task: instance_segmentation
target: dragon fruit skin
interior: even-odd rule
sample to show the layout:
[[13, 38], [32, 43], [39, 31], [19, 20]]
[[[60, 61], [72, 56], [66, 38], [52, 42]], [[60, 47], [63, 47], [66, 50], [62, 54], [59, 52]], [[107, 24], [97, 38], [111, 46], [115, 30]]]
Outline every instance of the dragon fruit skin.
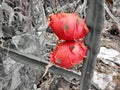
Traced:
[[61, 41], [61, 39], [64, 40], [70, 41], [75, 40], [79, 40], [80, 38], [84, 38], [85, 36], [88, 32], [89, 31], [85, 23], [85, 19], [81, 19], [81, 21], [79, 17], [76, 13], [56, 13], [58, 14], [54, 14], [49, 17], [50, 19], [49, 25], [54, 32], [58, 37]]
[[83, 42], [77, 42], [77, 43], [73, 41], [66, 41], [58, 44], [57, 45], [54, 51], [52, 51], [52, 53], [50, 55], [50, 62], [59, 66], [63, 67], [67, 69], [69, 69], [77, 64], [78, 64], [83, 61], [84, 57], [86, 56], [87, 48], [84, 44]]

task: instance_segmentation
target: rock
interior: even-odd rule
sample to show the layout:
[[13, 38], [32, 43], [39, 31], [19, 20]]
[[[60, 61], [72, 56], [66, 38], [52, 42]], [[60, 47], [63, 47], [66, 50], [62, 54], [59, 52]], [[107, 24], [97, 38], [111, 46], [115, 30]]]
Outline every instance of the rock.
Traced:
[[102, 47], [101, 46], [100, 51], [97, 57], [103, 60], [104, 62], [106, 59], [106, 63], [108, 61], [110, 61], [119, 65], [120, 65], [120, 53], [117, 51], [113, 49], [107, 49], [106, 47]]

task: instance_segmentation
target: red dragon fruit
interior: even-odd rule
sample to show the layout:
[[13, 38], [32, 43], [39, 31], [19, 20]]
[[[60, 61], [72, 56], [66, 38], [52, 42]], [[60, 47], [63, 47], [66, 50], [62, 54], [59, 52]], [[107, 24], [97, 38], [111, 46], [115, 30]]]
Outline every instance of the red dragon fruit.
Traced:
[[58, 37], [60, 39], [69, 41], [78, 40], [85, 37], [85, 36], [88, 32], [89, 31], [85, 23], [85, 19], [81, 19], [81, 21], [79, 17], [76, 13], [58, 13], [56, 14], [50, 15], [49, 19], [50, 17], [50, 20], [49, 25], [54, 32]]
[[65, 68], [68, 69], [69, 69], [77, 64], [78, 64], [83, 61], [83, 60], [86, 55], [87, 48], [84, 44], [83, 41], [79, 42], [70, 41], [66, 41], [58, 44], [57, 45], [55, 49], [50, 55], [50, 60], [52, 63]]

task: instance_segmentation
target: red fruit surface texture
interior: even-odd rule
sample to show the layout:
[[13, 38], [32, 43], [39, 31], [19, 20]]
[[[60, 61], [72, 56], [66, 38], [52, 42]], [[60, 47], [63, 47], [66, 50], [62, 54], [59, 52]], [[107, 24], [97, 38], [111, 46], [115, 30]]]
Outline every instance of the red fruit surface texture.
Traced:
[[56, 13], [58, 14], [54, 14], [49, 17], [50, 19], [49, 25], [54, 32], [58, 37], [61, 41], [61, 39], [64, 40], [68, 40], [66, 41], [75, 40], [79, 40], [80, 38], [84, 38], [85, 36], [88, 32], [89, 31], [85, 23], [85, 19], [80, 19], [78, 15], [75, 13]]
[[87, 48], [84, 44], [83, 42], [79, 42], [69, 41], [65, 41], [67, 42], [63, 42], [58, 44], [57, 45], [55, 49], [50, 55], [50, 62], [52, 62], [52, 63], [65, 68], [68, 69], [69, 69], [77, 64], [78, 64], [83, 61], [84, 57], [86, 56]]

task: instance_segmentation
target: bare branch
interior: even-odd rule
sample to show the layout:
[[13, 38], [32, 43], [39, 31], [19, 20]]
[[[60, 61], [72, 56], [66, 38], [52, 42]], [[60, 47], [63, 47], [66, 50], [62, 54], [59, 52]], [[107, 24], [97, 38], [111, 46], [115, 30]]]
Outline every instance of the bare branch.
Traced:
[[114, 17], [114, 16], [111, 12], [106, 4], [104, 4], [104, 7], [107, 12], [112, 19], [120, 26], [120, 24], [116, 17]]

